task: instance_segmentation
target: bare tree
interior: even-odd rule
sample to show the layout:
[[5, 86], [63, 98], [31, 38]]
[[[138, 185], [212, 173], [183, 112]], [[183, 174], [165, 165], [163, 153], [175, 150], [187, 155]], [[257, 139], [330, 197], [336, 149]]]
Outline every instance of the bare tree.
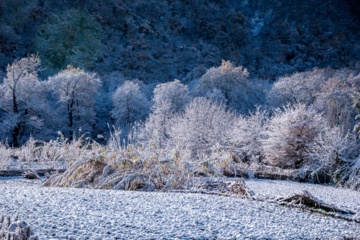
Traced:
[[231, 140], [233, 143], [234, 148], [234, 152], [240, 156], [244, 161], [249, 162], [260, 162], [263, 158], [263, 148], [262, 141], [265, 137], [264, 127], [268, 120], [269, 116], [268, 112], [258, 109], [246, 117], [239, 116], [233, 125], [229, 134], [232, 138]]

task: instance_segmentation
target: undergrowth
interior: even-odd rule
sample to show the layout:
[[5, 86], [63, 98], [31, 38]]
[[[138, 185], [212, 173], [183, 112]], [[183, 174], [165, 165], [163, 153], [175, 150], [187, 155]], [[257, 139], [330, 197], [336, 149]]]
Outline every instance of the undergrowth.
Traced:
[[[234, 153], [219, 152], [213, 151], [211, 155], [202, 156], [200, 161], [192, 161], [186, 157], [184, 150], [174, 148], [170, 150], [165, 148], [161, 148], [150, 141], [142, 141], [130, 136], [126, 142], [120, 138], [121, 132], [113, 128], [106, 145], [101, 144], [90, 138], [85, 134], [70, 141], [60, 133], [57, 140], [47, 142], [37, 141], [31, 138], [23, 147], [15, 149], [0, 143], [0, 161], [2, 169], [20, 168], [25, 169], [38, 168], [66, 169], [64, 173], [57, 172], [44, 180], [44, 186], [63, 187], [86, 187], [103, 189], [134, 190], [155, 190], [190, 189], [196, 185], [196, 177], [216, 178], [235, 177], [265, 177], [277, 179], [289, 179], [301, 181], [307, 181], [305, 174], [312, 174], [301, 170], [292, 171], [263, 165], [245, 163]], [[359, 159], [355, 164], [351, 162], [342, 165], [334, 173], [333, 180], [339, 184], [356, 190], [360, 190], [360, 182]]]

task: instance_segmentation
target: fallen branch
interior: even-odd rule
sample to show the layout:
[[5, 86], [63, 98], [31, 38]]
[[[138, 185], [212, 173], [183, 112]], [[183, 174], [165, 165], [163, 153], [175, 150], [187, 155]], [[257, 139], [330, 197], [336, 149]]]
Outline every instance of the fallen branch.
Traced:
[[291, 195], [287, 197], [283, 197], [276, 199], [277, 203], [284, 206], [300, 208], [312, 212], [316, 212], [324, 215], [342, 219], [349, 221], [354, 221], [360, 224], [360, 219], [356, 219], [353, 217], [357, 214], [350, 210], [342, 209], [330, 204], [328, 204], [315, 197], [308, 191], [304, 190], [302, 193], [298, 193]]

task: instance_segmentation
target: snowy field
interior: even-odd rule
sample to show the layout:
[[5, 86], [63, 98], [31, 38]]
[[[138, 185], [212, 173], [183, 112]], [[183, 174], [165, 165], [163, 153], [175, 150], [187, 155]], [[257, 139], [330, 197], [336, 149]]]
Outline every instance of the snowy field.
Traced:
[[270, 202], [272, 198], [297, 192], [301, 190], [306, 190], [322, 200], [337, 206], [360, 212], [360, 192], [317, 185], [296, 183], [287, 181], [253, 180], [246, 181], [248, 185], [256, 195], [259, 201], [254, 200], [203, 194], [147, 192], [136, 192], [105, 190], [50, 188], [41, 187], [38, 181], [33, 181], [16, 178], [0, 178], [0, 214], [7, 215], [13, 215], [17, 214], [30, 225], [41, 239], [98, 239], [340, 239], [349, 238], [360, 239], [360, 224], [352, 222], [280, 206]]

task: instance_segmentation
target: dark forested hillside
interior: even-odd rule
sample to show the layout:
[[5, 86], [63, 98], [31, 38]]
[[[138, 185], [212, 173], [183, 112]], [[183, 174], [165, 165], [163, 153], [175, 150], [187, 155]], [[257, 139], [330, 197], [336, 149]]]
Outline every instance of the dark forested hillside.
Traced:
[[156, 81], [165, 82], [176, 78], [185, 81], [201, 76], [207, 68], [220, 65], [221, 59], [229, 60], [248, 69], [252, 77], [271, 79], [290, 73], [308, 70], [314, 67], [328, 67], [339, 68], [354, 65], [360, 57], [360, 37], [358, 29], [360, 16], [359, 5], [355, 0], [341, 1], [294, 0], [290, 1], [280, 0], [261, 1], [255, 0], [223, 1], [215, 0], [161, 0], [155, 1], [133, 0], [113, 0], [93, 1], [63, 0], [52, 1], [36, 0], [1, 0], [0, 5], [0, 69], [4, 72], [7, 64], [30, 53], [39, 54], [45, 69], [42, 73], [43, 77], [52, 75], [65, 68], [69, 64], [102, 74], [114, 71], [118, 71], [128, 78], [137, 78], [149, 83]]
[[[116, 168], [139, 172], [149, 180], [153, 175], [160, 179], [156, 188], [183, 187], [190, 175], [237, 176], [245, 164], [252, 171], [269, 167], [274, 174], [285, 169], [284, 175], [301, 181], [330, 182], [360, 190], [360, 34], [359, 30], [360, 16], [358, 1], [328, 0], [324, 1], [306, 0], [238, 0], [121, 0], [86, 1], [78, 0], [1, 0], [0, 6], [0, 160], [19, 159], [66, 159], [69, 163], [80, 156], [86, 160], [76, 167], [91, 160], [104, 161]], [[34, 150], [39, 143], [45, 150], [39, 155]], [[19, 150], [17, 156], [10, 152]]]

